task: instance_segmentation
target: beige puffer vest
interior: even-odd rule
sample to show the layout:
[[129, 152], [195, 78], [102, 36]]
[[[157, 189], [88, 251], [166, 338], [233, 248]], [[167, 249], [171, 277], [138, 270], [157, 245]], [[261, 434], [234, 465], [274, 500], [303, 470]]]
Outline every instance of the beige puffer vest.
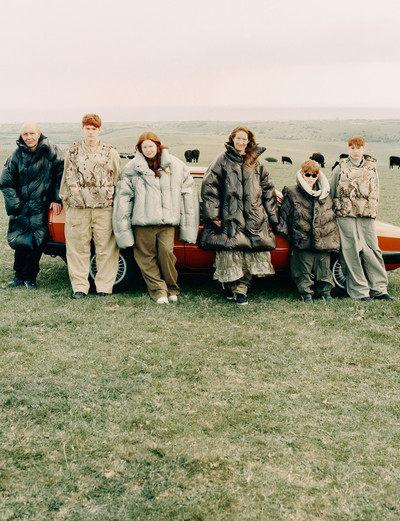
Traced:
[[75, 143], [70, 147], [68, 151], [70, 162], [69, 166], [66, 172], [67, 200], [67, 204], [72, 207], [83, 208], [102, 208], [112, 206], [114, 194], [114, 173], [112, 169], [111, 152], [113, 146], [100, 143], [94, 153], [87, 153], [83, 148], [82, 143]]
[[361, 167], [354, 166], [348, 158], [340, 160], [341, 171], [339, 180], [336, 191], [336, 195], [334, 199], [335, 212], [338, 217], [344, 217], [348, 216], [357, 217], [365, 217], [376, 218], [378, 208], [379, 188], [378, 176], [376, 168], [376, 160], [370, 157], [364, 157], [364, 161]]

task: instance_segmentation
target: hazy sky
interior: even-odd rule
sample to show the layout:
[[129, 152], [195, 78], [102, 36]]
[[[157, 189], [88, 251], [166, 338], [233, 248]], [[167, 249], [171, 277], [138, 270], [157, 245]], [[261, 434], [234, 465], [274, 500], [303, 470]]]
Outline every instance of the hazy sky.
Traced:
[[160, 119], [212, 119], [213, 111], [203, 109], [216, 107], [234, 118], [239, 108], [242, 119], [255, 119], [256, 107], [319, 107], [323, 106], [400, 107], [400, 0], [382, 0], [371, 3], [364, 0], [337, 0], [329, 2], [318, 0], [151, 0], [140, 2], [133, 0], [65, 0], [15, 1], [7, 0], [2, 6], [2, 21], [0, 35], [1, 79], [0, 121], [20, 121], [28, 119], [43, 121], [78, 121], [84, 112], [98, 112], [105, 120]]

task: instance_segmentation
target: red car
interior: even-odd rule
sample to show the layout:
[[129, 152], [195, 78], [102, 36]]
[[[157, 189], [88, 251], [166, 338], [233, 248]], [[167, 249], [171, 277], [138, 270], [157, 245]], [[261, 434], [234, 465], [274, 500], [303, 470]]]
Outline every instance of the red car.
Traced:
[[[177, 268], [180, 273], [189, 274], [197, 274], [212, 273], [215, 253], [210, 251], [203, 251], [197, 244], [187, 244], [175, 239], [174, 253], [177, 259]], [[400, 227], [378, 221], [376, 221], [376, 228], [380, 247], [382, 251], [386, 269], [393, 270], [400, 267]], [[45, 247], [44, 253], [53, 256], [59, 256], [66, 261], [65, 237], [64, 233], [65, 215], [64, 210], [56, 217], [51, 210], [49, 214], [49, 230], [51, 238]], [[127, 290], [132, 286], [138, 273], [138, 269], [134, 260], [132, 247], [125, 250], [120, 250], [119, 267], [114, 289], [115, 292]], [[277, 248], [271, 252], [272, 263], [277, 274], [286, 274], [290, 276], [290, 244], [282, 237], [277, 234]], [[345, 285], [345, 278], [341, 265], [337, 256], [333, 256], [332, 261], [334, 281], [337, 287], [344, 291]], [[201, 180], [207, 168], [203, 167], [190, 166], [194, 178]], [[93, 281], [96, 271], [95, 253], [92, 255], [90, 267], [90, 277]], [[200, 223], [199, 234], [203, 227], [202, 221]], [[277, 191], [278, 197], [281, 197], [281, 193]]]

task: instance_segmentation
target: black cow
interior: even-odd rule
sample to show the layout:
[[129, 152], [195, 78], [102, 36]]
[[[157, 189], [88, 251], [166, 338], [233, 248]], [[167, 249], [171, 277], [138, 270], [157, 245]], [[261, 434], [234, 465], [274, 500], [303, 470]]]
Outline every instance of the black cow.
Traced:
[[190, 150], [188, 150], [184, 152], [184, 154], [186, 162], [191, 163], [191, 157], [192, 151]]
[[197, 149], [195, 149], [191, 151], [190, 158], [190, 162], [198, 163], [199, 155], [200, 155], [200, 151]]
[[132, 159], [136, 156], [134, 154], [128, 153], [120, 153], [120, 158], [125, 158]]
[[400, 167], [400, 157], [396, 156], [390, 156], [389, 160], [390, 166], [390, 168], [393, 168], [393, 166], [398, 166], [399, 169]]
[[308, 159], [311, 159], [319, 163], [321, 167], [321, 168], [325, 168], [325, 160], [324, 156], [320, 153], [313, 153], [311, 157]]
[[290, 157], [286, 156], [282, 156], [282, 164], [288, 163], [286, 164], [292, 164], [292, 159], [291, 161]]

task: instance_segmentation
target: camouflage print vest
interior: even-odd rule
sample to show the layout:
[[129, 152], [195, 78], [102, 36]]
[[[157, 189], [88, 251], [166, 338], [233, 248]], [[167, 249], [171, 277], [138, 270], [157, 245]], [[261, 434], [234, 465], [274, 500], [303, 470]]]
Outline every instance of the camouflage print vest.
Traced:
[[375, 218], [377, 214], [378, 206], [379, 189], [378, 176], [376, 168], [376, 160], [368, 156], [364, 157], [364, 161], [362, 167], [357, 167], [352, 164], [349, 158], [340, 160], [341, 171], [339, 180], [336, 191], [336, 195], [334, 199], [335, 212], [338, 217], [344, 217], [348, 216], [357, 217], [366, 217]]
[[75, 143], [70, 147], [68, 151], [70, 163], [66, 173], [67, 199], [69, 206], [80, 208], [102, 208], [112, 206], [114, 194], [114, 173], [112, 169], [111, 154], [112, 146], [100, 143], [93, 153], [89, 153], [85, 151], [82, 143]]

